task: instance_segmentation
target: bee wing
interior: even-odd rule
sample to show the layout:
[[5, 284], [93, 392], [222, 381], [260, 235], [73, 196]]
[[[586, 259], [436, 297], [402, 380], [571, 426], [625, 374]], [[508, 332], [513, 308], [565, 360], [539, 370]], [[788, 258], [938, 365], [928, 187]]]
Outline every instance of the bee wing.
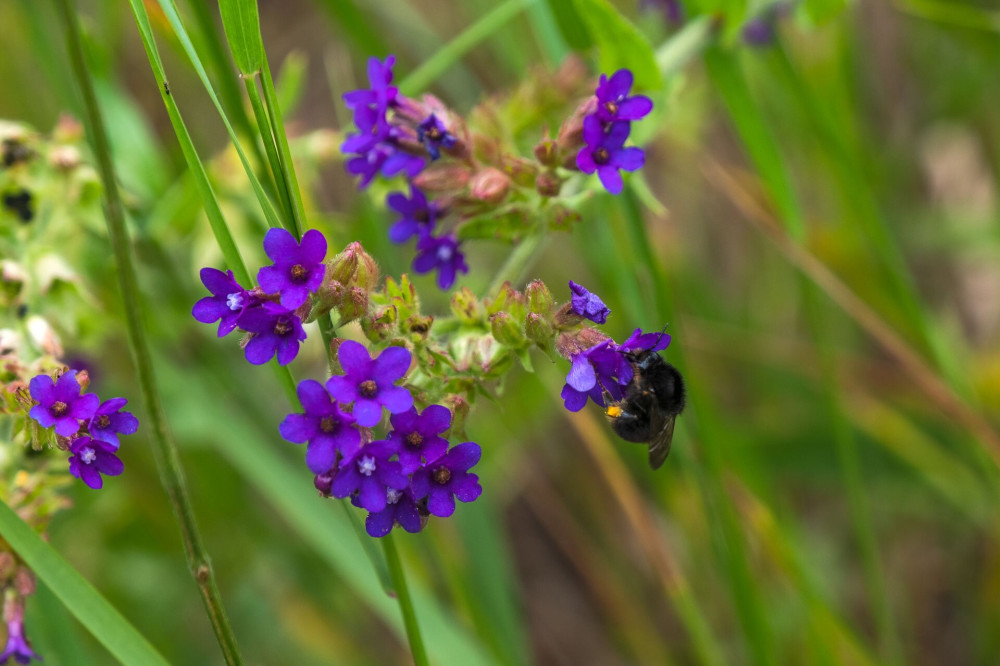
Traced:
[[649, 442], [649, 462], [652, 469], [656, 470], [664, 463], [670, 452], [675, 425], [676, 415], [671, 413], [666, 419], [654, 439]]

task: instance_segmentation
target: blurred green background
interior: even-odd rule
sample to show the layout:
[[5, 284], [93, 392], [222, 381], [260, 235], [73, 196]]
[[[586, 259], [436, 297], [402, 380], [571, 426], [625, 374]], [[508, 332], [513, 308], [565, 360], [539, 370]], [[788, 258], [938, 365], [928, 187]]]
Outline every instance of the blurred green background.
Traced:
[[[623, 0], [616, 5], [657, 48], [715, 22], [716, 30], [656, 95], [659, 113], [641, 132], [648, 154], [643, 186], [587, 200], [572, 234], [556, 236], [532, 272], [562, 297], [571, 278], [599, 293], [613, 310], [606, 330], [620, 341], [635, 327], [658, 330], [667, 322], [674, 342], [664, 355], [689, 378], [691, 397], [665, 468], [650, 472], [643, 447], [617, 441], [595, 408], [570, 415], [557, 397], [568, 365], [535, 358], [536, 374], [514, 370], [499, 401], [477, 403], [467, 431], [484, 448], [482, 499], [398, 542], [420, 595], [424, 633], [436, 663], [645, 664], [675, 663], [876, 664], [988, 664], [1000, 662], [1000, 474], [1000, 229], [997, 194], [1000, 177], [1000, 10], [983, 1], [805, 2], [780, 17], [772, 44], [745, 46], [739, 28], [762, 8], [737, 2], [686, 2], [686, 25], [671, 24], [659, 9]], [[289, 409], [271, 372], [246, 365], [236, 345], [190, 319], [201, 265], [222, 265], [126, 3], [79, 2], [129, 211], [167, 418], [181, 447], [196, 510], [244, 656], [253, 664], [383, 664], [409, 661], [395, 604], [384, 596], [337, 503], [316, 498], [299, 448], [279, 439], [276, 426]], [[389, 276], [408, 271], [411, 250], [390, 246], [381, 191], [358, 194], [335, 155], [346, 114], [338, 95], [363, 83], [366, 58], [394, 53], [401, 79], [462, 35], [471, 42], [428, 87], [460, 113], [578, 52], [597, 74], [598, 45], [582, 2], [260, 0], [261, 25], [299, 165], [311, 225], [325, 231], [334, 249], [360, 239]], [[141, 431], [122, 449], [127, 472], [98, 493], [74, 486], [75, 507], [53, 522], [50, 541], [173, 663], [222, 663], [184, 560], [178, 531]], [[13, 0], [0, 4], [0, 116], [48, 132], [63, 111], [83, 117], [58, 20], [50, 2]], [[263, 220], [215, 111], [155, 1], [147, 3], [169, 82], [250, 267], [261, 265]], [[61, 330], [67, 351], [95, 365], [95, 390], [139, 402], [106, 241], [97, 225], [78, 247], [62, 248], [81, 276], [78, 298], [94, 311], [76, 330]], [[28, 633], [48, 664], [107, 664], [110, 657], [44, 588], [29, 605]], [[181, 0], [180, 12], [230, 113], [236, 77], [203, 29], [221, 32], [215, 4]], [[469, 245], [471, 273], [460, 281], [482, 295], [508, 248], [482, 241]], [[321, 377], [325, 366], [316, 335], [292, 366], [297, 377]], [[424, 275], [415, 279], [429, 312], [447, 313], [447, 298]], [[469, 26], [498, 10], [508, 18], [470, 36]], [[525, 152], [542, 136], [538, 122], [520, 130]]]

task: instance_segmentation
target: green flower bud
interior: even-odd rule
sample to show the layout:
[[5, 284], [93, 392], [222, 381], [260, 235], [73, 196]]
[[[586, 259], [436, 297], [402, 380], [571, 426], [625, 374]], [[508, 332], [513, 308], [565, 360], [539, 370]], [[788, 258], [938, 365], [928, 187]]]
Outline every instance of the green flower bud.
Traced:
[[338, 326], [341, 326], [367, 314], [369, 306], [369, 299], [367, 291], [358, 286], [349, 288], [344, 296], [338, 309], [340, 320]]
[[555, 167], [559, 165], [560, 161], [558, 146], [556, 141], [547, 136], [535, 146], [534, 153], [536, 160], [543, 165], [547, 167]]
[[454, 293], [451, 302], [451, 310], [455, 316], [464, 324], [473, 325], [482, 324], [484, 317], [484, 312], [482, 306], [476, 298], [474, 293], [466, 287], [464, 287]]
[[525, 331], [528, 339], [539, 347], [546, 350], [551, 346], [554, 335], [554, 330], [547, 320], [535, 313], [530, 313], [526, 316], [525, 325]]
[[548, 316], [554, 304], [554, 300], [551, 293], [545, 284], [540, 280], [535, 280], [527, 285], [525, 292], [527, 299], [529, 311], [544, 316]]
[[559, 195], [563, 181], [554, 171], [544, 171], [539, 174], [534, 183], [536, 191], [543, 197], [554, 197]]
[[522, 347], [525, 342], [525, 336], [521, 326], [515, 319], [505, 312], [500, 311], [490, 317], [492, 334], [495, 339], [502, 344], [516, 349]]

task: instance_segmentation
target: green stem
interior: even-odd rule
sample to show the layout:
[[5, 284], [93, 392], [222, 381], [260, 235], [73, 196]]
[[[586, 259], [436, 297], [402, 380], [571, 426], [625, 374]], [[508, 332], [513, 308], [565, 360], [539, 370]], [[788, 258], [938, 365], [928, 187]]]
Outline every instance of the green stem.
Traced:
[[490, 286], [488, 293], [497, 293], [505, 282], [517, 283], [524, 274], [537, 259], [546, 246], [547, 230], [544, 224], [539, 223], [538, 227], [517, 245], [500, 268]]
[[393, 585], [396, 591], [415, 666], [427, 666], [429, 663], [408, 588], [405, 574], [393, 536], [391, 532], [381, 539]]
[[150, 353], [141, 318], [141, 296], [125, 223], [124, 209], [115, 174], [110, 144], [85, 58], [80, 33], [79, 19], [70, 0], [57, 0], [66, 31], [69, 55], [75, 75], [83, 95], [87, 124], [103, 183], [107, 226], [117, 267], [117, 276], [124, 304], [128, 337], [150, 426], [151, 439], [155, 461], [180, 527], [188, 564], [200, 590], [205, 607], [227, 664], [242, 664], [237, 642], [228, 621], [208, 555], [201, 538], [187, 491], [184, 475], [177, 449], [169, 433], [157, 387]]
[[275, 143], [278, 149], [278, 156], [281, 169], [281, 174], [290, 205], [296, 236], [300, 238], [306, 228], [304, 207], [281, 112], [278, 102], [269, 66], [265, 58], [261, 79], [264, 93], [264, 99], [271, 124], [271, 129]]
[[281, 176], [281, 161], [278, 155], [273, 138], [269, 120], [256, 83], [256, 76], [244, 75], [244, 81], [253, 112], [271, 171], [274, 184], [274, 189], [277, 193], [279, 202], [284, 212], [283, 220], [286, 229], [295, 234], [294, 217], [287, 189]]

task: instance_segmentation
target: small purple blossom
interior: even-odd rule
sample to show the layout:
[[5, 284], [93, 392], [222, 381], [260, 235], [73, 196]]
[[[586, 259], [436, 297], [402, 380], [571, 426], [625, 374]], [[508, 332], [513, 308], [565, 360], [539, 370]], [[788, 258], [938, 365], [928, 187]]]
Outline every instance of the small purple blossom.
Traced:
[[422, 522], [417, 504], [410, 489], [398, 490], [390, 487], [386, 489], [386, 506], [382, 511], [369, 513], [365, 521], [366, 530], [370, 536], [378, 538], [387, 535], [396, 523], [402, 526], [407, 532], [416, 533], [422, 529]]
[[351, 426], [355, 423], [354, 417], [342, 411], [336, 401], [332, 400], [326, 388], [316, 380], [304, 380], [298, 385], [297, 394], [305, 412], [288, 414], [278, 428], [283, 438], [294, 443], [308, 442], [306, 454], [306, 463], [311, 472], [318, 475], [327, 472], [335, 465], [338, 451], [345, 457], [351, 457], [361, 445], [360, 432]]
[[110, 444], [85, 436], [73, 440], [70, 445], [69, 470], [72, 476], [80, 479], [88, 486], [93, 489], [102, 489], [103, 480], [101, 475], [110, 476], [119, 476], [123, 471], [124, 465], [114, 452], [117, 448]]
[[364, 345], [347, 339], [338, 347], [338, 358], [345, 374], [332, 376], [325, 384], [330, 394], [342, 404], [353, 404], [352, 414], [360, 427], [374, 427], [381, 419], [383, 406], [392, 414], [403, 413], [412, 407], [413, 399], [408, 389], [393, 385], [407, 373], [411, 362], [411, 353], [405, 347], [389, 346], [373, 361]]
[[439, 517], [448, 517], [455, 511], [455, 497], [463, 502], [472, 502], [483, 492], [477, 475], [468, 472], [481, 458], [481, 449], [475, 442], [466, 442], [456, 446], [439, 458], [427, 464], [413, 474], [411, 485], [415, 499], [428, 498], [428, 512]]
[[572, 357], [572, 364], [561, 393], [566, 409], [573, 412], [579, 411], [586, 404], [588, 397], [601, 407], [605, 405], [604, 394], [605, 390], [617, 401], [622, 395], [620, 387], [628, 384], [632, 377], [632, 370], [622, 354], [618, 352], [611, 339], [599, 343]]
[[80, 395], [81, 387], [76, 378], [76, 370], [71, 370], [61, 375], [55, 383], [49, 375], [37, 375], [30, 380], [29, 389], [31, 397], [39, 403], [31, 408], [29, 415], [43, 427], [48, 428], [54, 426], [56, 434], [66, 437], [73, 435], [79, 430], [80, 422], [88, 420], [93, 416], [99, 405], [99, 397], [93, 393]]
[[618, 121], [631, 121], [638, 120], [646, 116], [653, 109], [653, 103], [651, 99], [641, 95], [629, 96], [630, 91], [633, 84], [633, 73], [627, 69], [620, 69], [609, 78], [602, 74], [595, 93], [598, 100], [598, 104], [595, 114], [601, 122], [606, 124]]
[[601, 324], [606, 323], [607, 317], [610, 313], [609, 309], [599, 297], [582, 286], [570, 280], [569, 285], [572, 292], [571, 303], [572, 311], [576, 314], [596, 323]]
[[356, 451], [350, 456], [343, 459], [334, 477], [330, 493], [336, 498], [345, 498], [357, 491], [359, 505], [369, 511], [375, 513], [383, 511], [387, 505], [387, 488], [399, 489], [406, 488], [408, 484], [407, 477], [401, 471], [399, 462], [389, 460], [396, 452], [394, 445], [386, 441], [374, 441]]
[[684, 18], [684, 9], [680, 0], [641, 0], [640, 5], [642, 8], [661, 11], [669, 22], [675, 24], [680, 24]]
[[437, 269], [437, 283], [440, 289], [445, 290], [451, 287], [454, 282], [458, 272], [467, 273], [468, 267], [465, 261], [463, 252], [459, 249], [460, 243], [454, 234], [448, 234], [436, 237], [429, 234], [418, 240], [416, 247], [418, 253], [412, 263], [413, 270], [421, 274]]
[[432, 112], [425, 120], [418, 124], [417, 129], [417, 133], [418, 141], [424, 144], [429, 154], [432, 161], [439, 159], [441, 147], [451, 148], [457, 143], [457, 139], [448, 130], [444, 123]]
[[316, 291], [322, 283], [325, 270], [324, 260], [327, 250], [327, 241], [320, 231], [312, 229], [305, 232], [299, 243], [288, 230], [281, 228], [270, 228], [265, 236], [264, 245], [265, 254], [273, 261], [273, 265], [263, 267], [258, 271], [257, 279], [260, 286], [267, 293], [280, 293], [280, 303], [284, 307], [292, 311], [307, 301], [311, 292]]
[[612, 122], [606, 134], [602, 123], [596, 115], [591, 115], [584, 118], [583, 133], [585, 144], [578, 153], [576, 161], [577, 167], [583, 172], [589, 174], [596, 172], [607, 191], [613, 194], [621, 193], [623, 186], [623, 181], [619, 170], [634, 171], [642, 167], [645, 160], [644, 152], [638, 147], [623, 147], [630, 131], [630, 123], [626, 121]]
[[23, 619], [23, 602], [17, 600], [12, 606], [11, 616], [7, 622], [7, 628], [8, 634], [6, 646], [0, 656], [0, 664], [6, 664], [11, 657], [19, 664], [24, 665], [29, 664], [32, 659], [42, 661], [41, 657], [32, 651], [24, 632]]
[[413, 236], [420, 238], [430, 233], [433, 229], [440, 211], [436, 204], [428, 201], [423, 192], [418, 188], [411, 185], [409, 199], [401, 192], [391, 192], [387, 198], [387, 205], [401, 216], [389, 230], [389, 237], [391, 241], [398, 243], [406, 242]]
[[399, 460], [403, 473], [410, 474], [420, 467], [423, 460], [435, 460], [447, 451], [448, 441], [439, 435], [450, 428], [451, 414], [447, 408], [440, 405], [429, 405], [419, 416], [415, 408], [391, 416], [390, 421], [393, 429], [388, 436], [388, 440], [397, 446]]
[[348, 160], [346, 164], [347, 171], [353, 175], [362, 176], [357, 187], [363, 190], [380, 171], [387, 178], [403, 173], [409, 178], [413, 178], [422, 171], [425, 165], [425, 161], [422, 157], [408, 153], [400, 149], [392, 141], [384, 141], [379, 143], [370, 150]]
[[342, 97], [345, 104], [349, 109], [359, 109], [374, 106], [383, 110], [395, 102], [398, 92], [397, 88], [391, 85], [393, 78], [393, 69], [396, 56], [389, 54], [383, 63], [375, 57], [368, 58], [367, 71], [370, 88], [356, 90], [346, 93]]
[[374, 149], [376, 145], [389, 139], [391, 131], [386, 117], [385, 108], [379, 109], [365, 106], [355, 110], [354, 119], [358, 132], [349, 134], [341, 146], [341, 151], [346, 154], [352, 153], [359, 154], [365, 154]]
[[88, 428], [91, 438], [110, 444], [116, 450], [119, 446], [118, 434], [126, 435], [136, 433], [139, 424], [138, 420], [131, 412], [120, 411], [127, 403], [127, 399], [118, 397], [108, 400], [102, 403], [98, 408], [88, 424]]
[[664, 332], [657, 332], [643, 333], [641, 329], [637, 328], [633, 332], [617, 349], [622, 352], [652, 351], [656, 352], [665, 349], [670, 343], [672, 337]]
[[218, 337], [225, 337], [237, 327], [237, 320], [249, 307], [256, 304], [256, 298], [234, 279], [232, 271], [223, 272], [215, 268], [207, 267], [200, 270], [201, 281], [212, 295], [199, 300], [192, 309], [193, 318], [202, 323], [212, 323], [219, 320]]
[[303, 329], [300, 318], [290, 311], [275, 303], [267, 302], [260, 307], [247, 310], [240, 319], [239, 324], [242, 329], [255, 335], [247, 342], [244, 352], [247, 361], [255, 365], [264, 364], [276, 355], [280, 365], [287, 365], [297, 356], [300, 342], [306, 339], [306, 334]]

